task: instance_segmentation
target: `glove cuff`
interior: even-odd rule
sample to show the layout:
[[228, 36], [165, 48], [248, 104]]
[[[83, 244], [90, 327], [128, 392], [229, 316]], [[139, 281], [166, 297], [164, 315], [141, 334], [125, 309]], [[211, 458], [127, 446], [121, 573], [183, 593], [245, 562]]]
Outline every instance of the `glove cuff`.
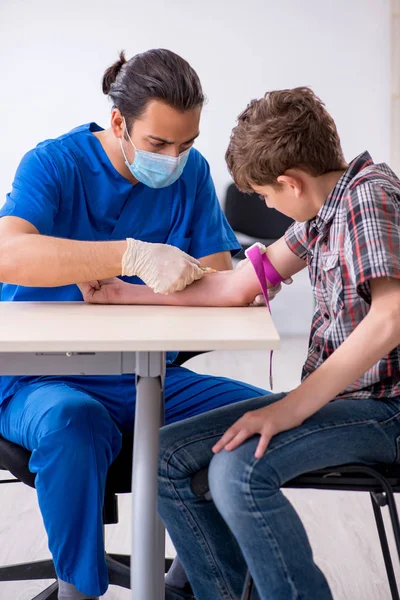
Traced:
[[136, 276], [136, 262], [137, 246], [138, 242], [132, 238], [127, 238], [127, 247], [122, 257], [121, 272], [122, 276]]

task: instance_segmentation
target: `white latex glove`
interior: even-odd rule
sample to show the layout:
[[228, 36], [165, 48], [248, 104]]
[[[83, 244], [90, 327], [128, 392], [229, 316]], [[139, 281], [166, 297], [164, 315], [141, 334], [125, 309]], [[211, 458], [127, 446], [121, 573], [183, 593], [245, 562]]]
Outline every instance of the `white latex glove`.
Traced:
[[167, 295], [184, 289], [196, 280], [201, 279], [204, 273], [200, 266], [199, 261], [193, 258], [176, 247], [165, 244], [149, 243], [127, 237], [127, 248], [122, 258], [122, 276], [137, 276], [156, 293]]
[[[280, 282], [277, 286], [268, 287], [268, 298], [271, 302], [281, 290], [282, 286]], [[254, 300], [251, 306], [265, 306], [266, 304], [265, 299], [263, 294], [259, 294]], [[249, 259], [245, 259], [240, 261], [236, 268], [238, 269], [243, 268], [243, 266], [249, 262]], [[290, 277], [282, 281], [289, 286], [294, 280]]]

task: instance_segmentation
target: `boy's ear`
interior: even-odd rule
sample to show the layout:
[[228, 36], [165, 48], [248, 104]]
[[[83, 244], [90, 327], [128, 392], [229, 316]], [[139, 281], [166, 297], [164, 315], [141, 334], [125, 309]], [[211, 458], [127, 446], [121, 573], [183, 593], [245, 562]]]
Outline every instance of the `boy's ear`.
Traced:
[[291, 188], [296, 198], [298, 198], [301, 196], [303, 189], [303, 183], [301, 179], [297, 177], [289, 175], [282, 175], [277, 178], [277, 182], [281, 184], [285, 184]]

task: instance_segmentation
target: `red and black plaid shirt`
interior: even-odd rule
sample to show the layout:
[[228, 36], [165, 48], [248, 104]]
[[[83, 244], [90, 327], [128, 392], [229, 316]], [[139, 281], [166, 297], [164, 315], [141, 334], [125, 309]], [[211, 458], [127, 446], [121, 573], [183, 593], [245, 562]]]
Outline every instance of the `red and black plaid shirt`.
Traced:
[[[342, 343], [365, 317], [369, 310], [371, 301], [370, 280], [383, 277], [400, 278], [400, 180], [386, 164], [375, 165], [367, 152], [352, 161], [315, 218], [305, 223], [294, 222], [285, 234], [285, 240], [291, 251], [307, 261], [315, 302], [308, 354], [303, 370], [303, 379], [317, 369]], [[341, 393], [339, 397], [378, 398], [392, 398], [400, 395], [400, 345]]]

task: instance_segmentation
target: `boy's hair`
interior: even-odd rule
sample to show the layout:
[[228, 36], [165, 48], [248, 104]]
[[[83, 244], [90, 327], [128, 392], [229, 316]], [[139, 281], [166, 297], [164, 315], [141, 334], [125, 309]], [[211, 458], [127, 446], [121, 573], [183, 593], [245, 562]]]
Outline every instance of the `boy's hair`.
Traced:
[[296, 168], [301, 169], [314, 176], [319, 176], [331, 171], [339, 170], [346, 167], [338, 133], [334, 121], [321, 101], [308, 86], [269, 92], [260, 100], [252, 100], [245, 110], [239, 115], [237, 126], [233, 129], [226, 155], [228, 168], [238, 188], [246, 192], [252, 192], [252, 185], [272, 185], [278, 188], [277, 178], [289, 169]]

